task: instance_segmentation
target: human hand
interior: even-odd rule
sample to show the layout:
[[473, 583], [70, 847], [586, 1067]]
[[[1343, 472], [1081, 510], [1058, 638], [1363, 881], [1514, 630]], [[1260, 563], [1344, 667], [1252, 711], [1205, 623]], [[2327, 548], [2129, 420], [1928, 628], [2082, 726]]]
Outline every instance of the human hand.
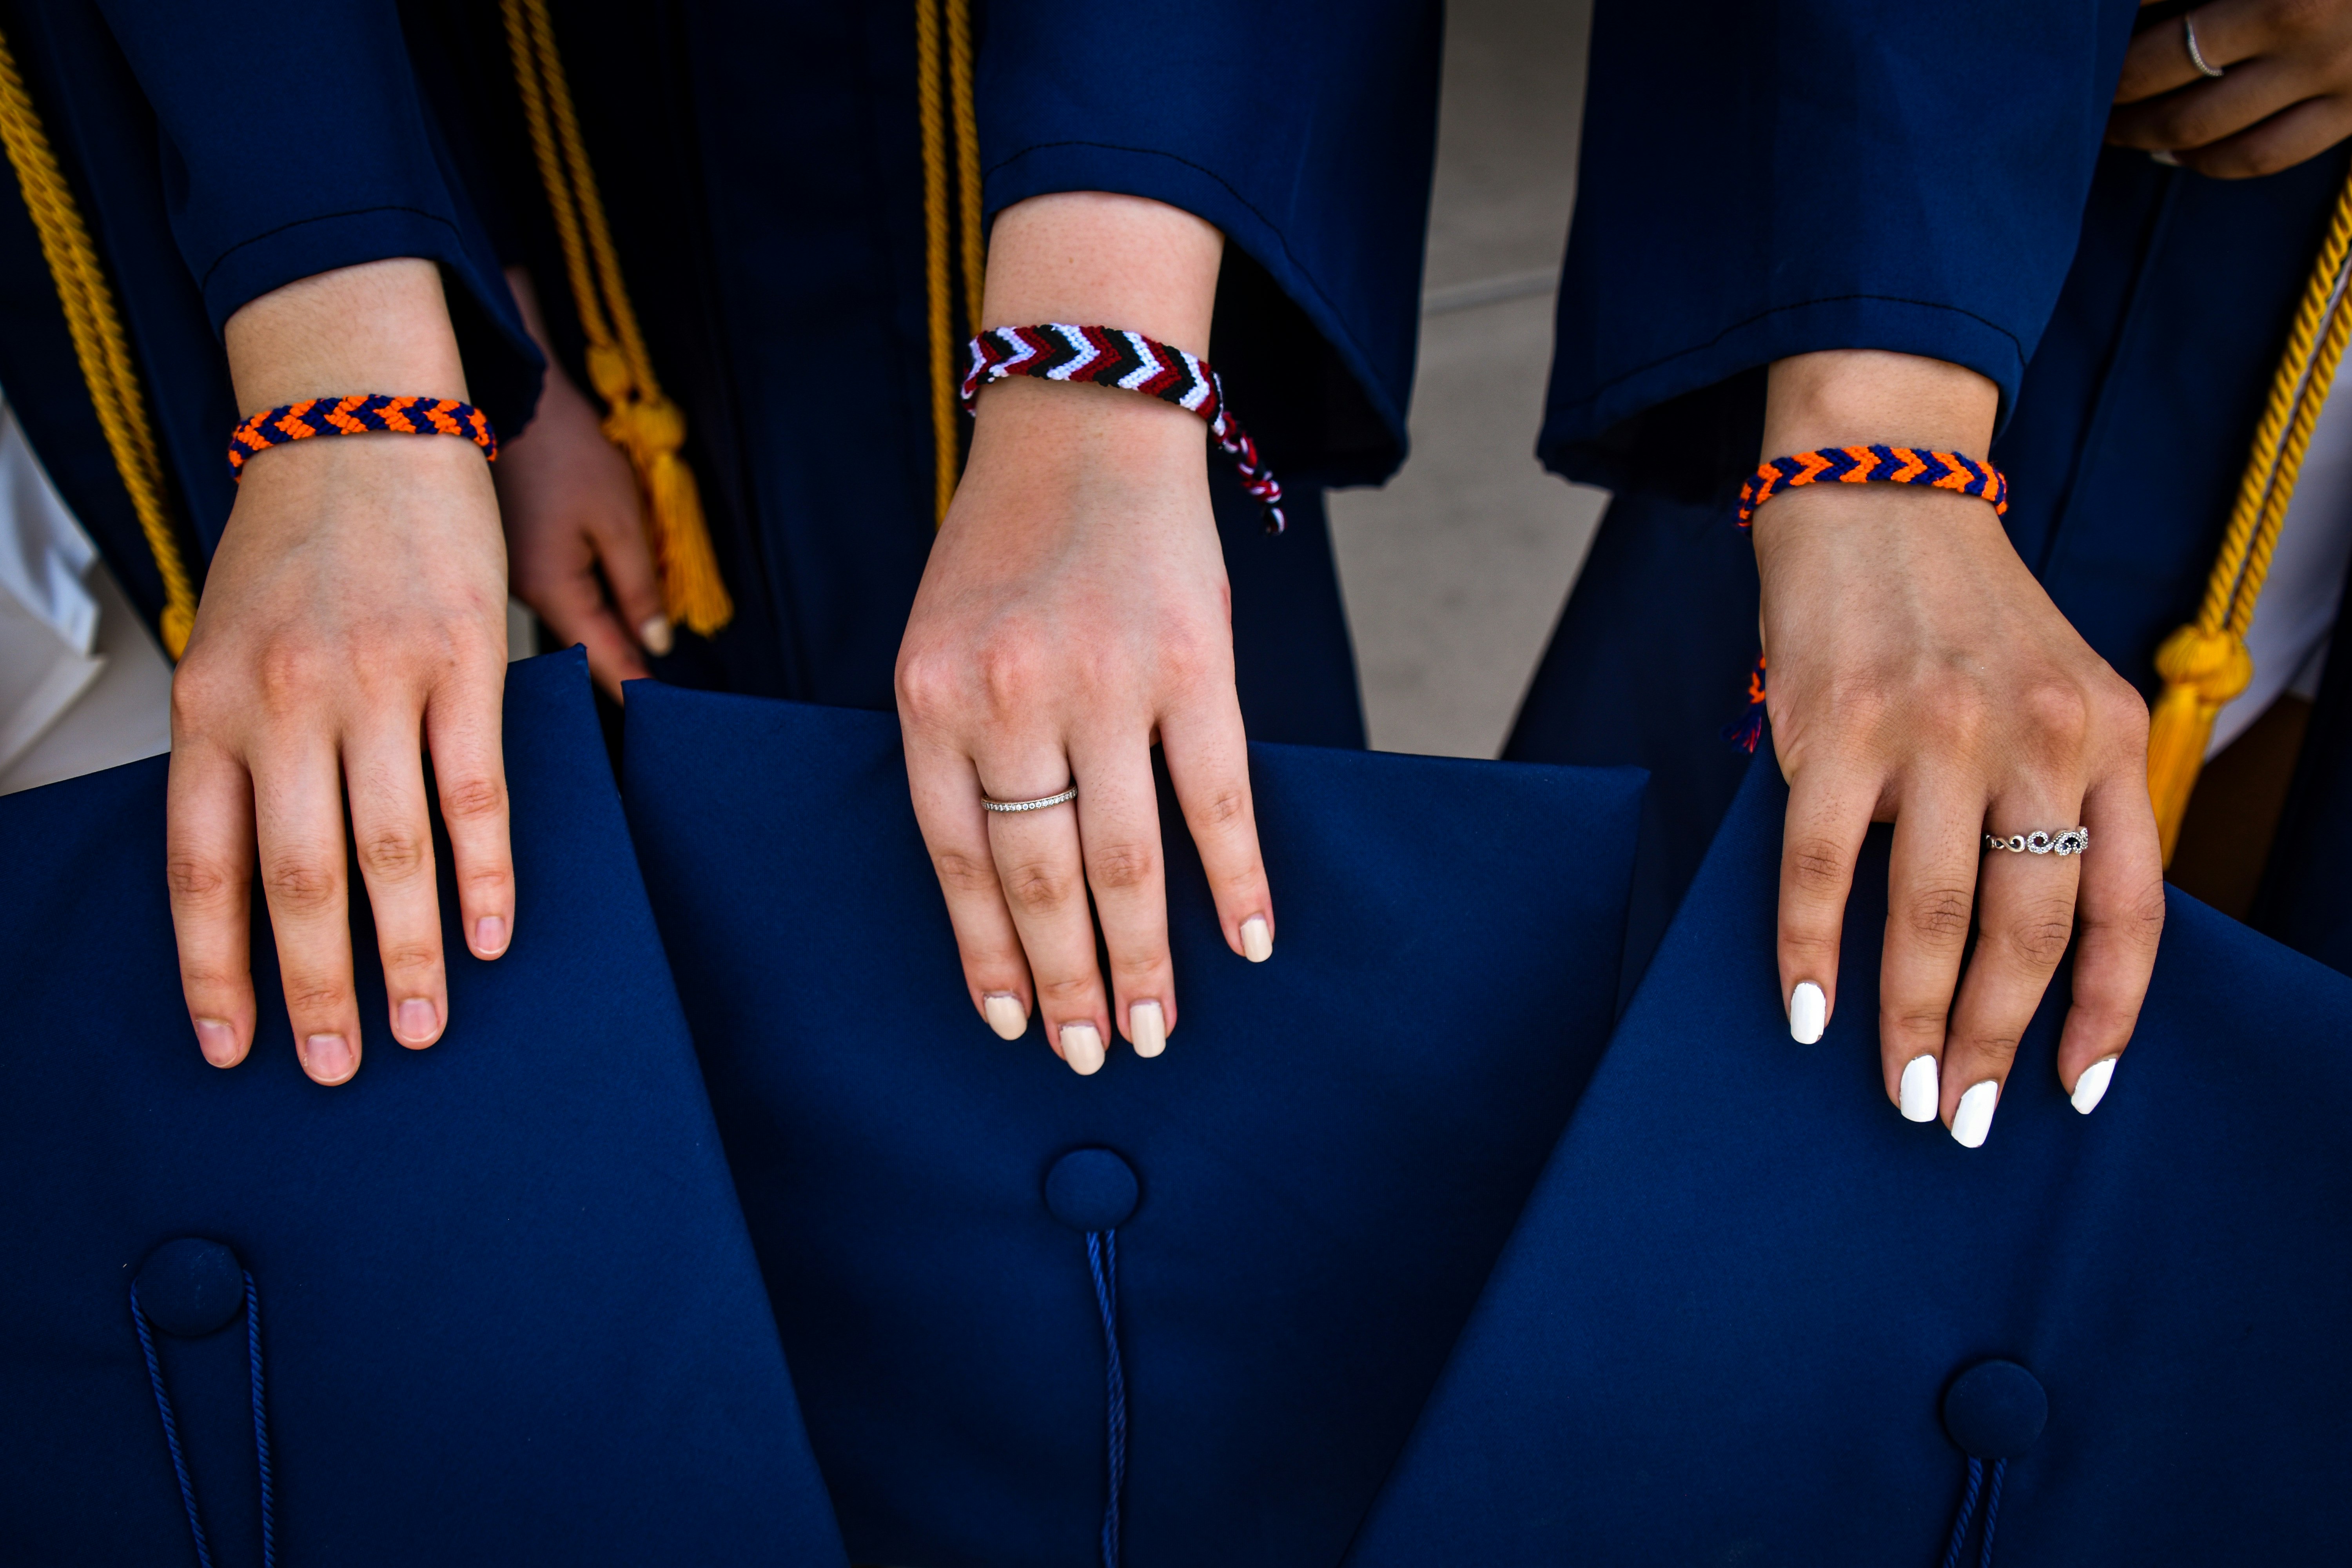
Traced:
[[[1790, 788], [1780, 889], [1778, 965], [1795, 1037], [1810, 1044], [1834, 1006], [1841, 931], [1857, 853], [1872, 821], [1895, 823], [1878, 1017], [1887, 1096], [1914, 1121], [1941, 1118], [1964, 1145], [1981, 1144], [2024, 1030], [2071, 939], [2080, 939], [2056, 1070], [2082, 1111], [2093, 1110], [2131, 1035], [2151, 972], [2164, 910], [2161, 858], [2146, 777], [2147, 710], [2138, 695], [2082, 641], [2016, 554], [1990, 504], [1948, 492], [1885, 484], [1818, 485], [1782, 491], [1755, 512], [1772, 740]], [[1803, 355], [1772, 367], [1767, 419], [1767, 455], [1878, 442], [1983, 454], [1991, 435], [1996, 390], [1971, 371], [1912, 356], [1859, 353]], [[1983, 837], [2087, 826], [2089, 850], [2072, 858], [1986, 851]], [[1961, 977], [1972, 914], [1980, 934]]]
[[[1205, 427], [1185, 410], [1114, 389], [1007, 380], [982, 394], [970, 461], [926, 568], [898, 660], [897, 686], [915, 809], [948, 903], [973, 1004], [1003, 1038], [1020, 1037], [1034, 1003], [1053, 1047], [1080, 1074], [1099, 1069], [1114, 1016], [1139, 1056], [1158, 1055], [1177, 1021], [1150, 746], [1157, 738], [1206, 871], [1229, 946], [1254, 962], [1270, 954], [1274, 919], [1254, 820], [1243, 722], [1234, 689], [1228, 587], [1207, 487]], [[1057, 321], [1103, 322], [1204, 351], [1222, 237], [1196, 217], [1137, 198], [1082, 195], [1038, 198], [1001, 215], [992, 239], [984, 316], [990, 325]], [[1055, 794], [1075, 781], [1076, 802], [1021, 815], [983, 812], [980, 797], [1023, 801]], [[1097, 963], [1096, 918], [1110, 959], [1109, 995]]]
[[[2214, 178], [2244, 178], [2279, 172], [2323, 153], [2352, 133], [2352, 0], [2212, 0], [2179, 18], [2158, 22], [2137, 35], [2127, 49], [2106, 138], [2113, 144], [2168, 153], [2181, 165]], [[2189, 51], [2187, 26], [2190, 26], [2205, 62], [2227, 74], [2213, 78], [2199, 70]]]
[[[463, 928], [477, 957], [497, 958], [510, 942], [515, 902], [500, 740], [507, 580], [496, 503], [481, 451], [452, 437], [374, 434], [315, 438], [262, 451], [249, 459], [173, 682], [167, 875], [185, 996], [202, 1050], [215, 1067], [236, 1066], [250, 1048], [257, 1013], [249, 968], [249, 898], [257, 856], [278, 945], [286, 1001], [305, 1072], [322, 1084], [342, 1083], [358, 1069], [361, 1038], [349, 935], [344, 799], [375, 921], [394, 1038], [415, 1049], [434, 1044], [448, 1022], [438, 899], [421, 744], [427, 746], [454, 856]], [[425, 260], [377, 262], [302, 279], [247, 305], [227, 322], [226, 341], [241, 406], [247, 414], [311, 395], [379, 390], [463, 398], [465, 387], [436, 268]]]
[[642, 494], [627, 456], [604, 437], [595, 410], [551, 351], [530, 278], [520, 268], [507, 273], [528, 325], [548, 363], [541, 395], [531, 423], [512, 438], [504, 438], [493, 476], [508, 544], [512, 591], [547, 624], [561, 646], [583, 645], [594, 679], [617, 700], [624, 682], [648, 675], [639, 648], [659, 656], [668, 653], [674, 641], [647, 537]]

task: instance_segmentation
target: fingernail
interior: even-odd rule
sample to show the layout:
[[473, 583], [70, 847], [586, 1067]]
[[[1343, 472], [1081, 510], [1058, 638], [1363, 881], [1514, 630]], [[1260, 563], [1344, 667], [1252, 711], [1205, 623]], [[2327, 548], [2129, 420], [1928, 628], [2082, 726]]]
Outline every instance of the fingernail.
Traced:
[[1826, 1009], [1825, 995], [1819, 984], [1809, 981], [1801, 983], [1794, 988], [1790, 1000], [1789, 1016], [1791, 1037], [1797, 1043], [1810, 1045], [1818, 1042], [1824, 1031]]
[[1093, 1024], [1081, 1022], [1064, 1025], [1059, 1037], [1065, 1059], [1072, 1069], [1082, 1076], [1089, 1076], [1099, 1070], [1105, 1061], [1105, 1049], [1100, 1034]]
[[423, 1043], [433, 1038], [436, 1031], [438, 1020], [437, 1009], [429, 999], [413, 997], [401, 1002], [397, 1011], [395, 1033], [402, 1041], [411, 1043]]
[[1957, 1108], [1950, 1130], [1953, 1139], [1966, 1148], [1981, 1147], [1988, 1136], [2000, 1092], [1999, 1083], [1988, 1080], [1977, 1084], [1965, 1092]]
[[2109, 1087], [2117, 1060], [2116, 1057], [2111, 1056], [2095, 1062], [2079, 1076], [2071, 1096], [2072, 1104], [2078, 1113], [2088, 1115], [2099, 1105]]
[[311, 1077], [324, 1083], [339, 1083], [348, 1079], [355, 1069], [355, 1061], [352, 1048], [345, 1037], [339, 1035], [328, 1034], [309, 1037], [304, 1043], [304, 1058]]
[[1019, 1039], [1027, 1031], [1027, 1016], [1018, 998], [1009, 994], [991, 994], [982, 998], [983, 1016], [990, 1027], [1002, 1038], [1009, 1041]]
[[2150, 161], [2163, 166], [2173, 167], [2181, 166], [2176, 153], [2169, 150], [2159, 149], [2148, 152]]
[[1166, 1030], [1163, 1009], [1157, 1000], [1146, 1000], [1132, 1004], [1129, 1013], [1129, 1034], [1136, 1055], [1140, 1058], [1155, 1058], [1164, 1051], [1166, 1045]]
[[232, 1026], [225, 1021], [209, 1018], [199, 1018], [194, 1021], [201, 1049], [207, 1061], [216, 1067], [226, 1068], [235, 1064], [236, 1050], [236, 1034]]
[[1271, 955], [1272, 941], [1268, 923], [1263, 916], [1254, 915], [1244, 921], [1240, 928], [1244, 956], [1253, 963], [1265, 962]]
[[646, 619], [638, 628], [639, 640], [646, 651], [656, 657], [667, 656], [672, 649], [674, 640], [672, 623], [667, 616], [656, 615]]
[[1899, 1086], [1900, 1112], [1909, 1121], [1924, 1123], [1935, 1121], [1938, 1111], [1940, 1092], [1937, 1059], [1929, 1054], [1913, 1058], [1904, 1068]]
[[496, 957], [502, 953], [507, 944], [507, 923], [502, 916], [491, 915], [481, 917], [477, 922], [475, 933], [475, 948], [478, 954], [484, 957]]

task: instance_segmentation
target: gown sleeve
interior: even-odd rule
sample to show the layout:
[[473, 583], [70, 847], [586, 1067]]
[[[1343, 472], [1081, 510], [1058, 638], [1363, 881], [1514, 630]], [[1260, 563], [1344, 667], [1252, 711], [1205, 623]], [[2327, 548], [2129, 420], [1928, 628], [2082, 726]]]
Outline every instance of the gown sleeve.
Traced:
[[1107, 6], [1095, 0], [1001, 0], [989, 7], [975, 74], [987, 213], [1039, 195], [1087, 189], [1145, 196], [1185, 209], [1218, 226], [1230, 241], [1210, 351], [1241, 416], [1283, 478], [1338, 484], [1379, 482], [1402, 460], [1433, 152], [1441, 21], [1434, 0], [1178, 0]]

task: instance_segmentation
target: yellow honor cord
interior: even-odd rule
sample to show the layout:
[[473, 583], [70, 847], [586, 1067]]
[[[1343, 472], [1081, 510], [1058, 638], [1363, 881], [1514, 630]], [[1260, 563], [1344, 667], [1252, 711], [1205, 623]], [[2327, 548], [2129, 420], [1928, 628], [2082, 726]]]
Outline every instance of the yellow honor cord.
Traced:
[[183, 654], [193, 626], [196, 597], [167, 504], [163, 473], [143, 394], [111, 291], [90, 238], [5, 39], [0, 39], [0, 139], [15, 172], [66, 315], [73, 347], [103, 434], [159, 573], [165, 596], [160, 628], [164, 650], [175, 660]]
[[[973, 94], [969, 0], [916, 0], [919, 105], [923, 158], [926, 280], [935, 473], [935, 521], [943, 521], [959, 479], [958, 393], [961, 375], [957, 361], [958, 343], [978, 334], [983, 275], [981, 184]], [[966, 304], [964, 331], [959, 335], [953, 317], [951, 270], [959, 260]], [[950, 258], [950, 114], [954, 136], [953, 163], [958, 255]]]

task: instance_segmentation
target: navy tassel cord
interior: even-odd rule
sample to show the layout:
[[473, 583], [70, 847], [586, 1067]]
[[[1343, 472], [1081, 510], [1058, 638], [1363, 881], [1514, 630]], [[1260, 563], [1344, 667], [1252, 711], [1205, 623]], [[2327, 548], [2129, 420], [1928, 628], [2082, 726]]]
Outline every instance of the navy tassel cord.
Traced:
[[[200, 1568], [212, 1568], [212, 1560], [197, 1501], [146, 1315], [140, 1307], [135, 1282], [130, 1291], [131, 1310], [187, 1518]], [[274, 1500], [265, 1399], [263, 1364], [258, 1325], [257, 1290], [249, 1270], [243, 1273], [250, 1382], [259, 1484], [263, 1568], [274, 1568]]]
[[1103, 1568], [1118, 1568], [1120, 1561], [1120, 1502], [1125, 1472], [1126, 1397], [1117, 1321], [1116, 1229], [1086, 1233], [1087, 1256], [1105, 1333], [1107, 1356], [1108, 1494], [1101, 1536]]
[[[1975, 1514], [1980, 1489], [1985, 1489], [1985, 1467], [1983, 1459], [1971, 1457], [1968, 1462], [1968, 1480], [1944, 1563], [1944, 1568], [1959, 1568], [1966, 1539]], [[1991, 1568], [1994, 1539], [2007, 1458], [1994, 1460], [1986, 1496], [1979, 1568]]]

